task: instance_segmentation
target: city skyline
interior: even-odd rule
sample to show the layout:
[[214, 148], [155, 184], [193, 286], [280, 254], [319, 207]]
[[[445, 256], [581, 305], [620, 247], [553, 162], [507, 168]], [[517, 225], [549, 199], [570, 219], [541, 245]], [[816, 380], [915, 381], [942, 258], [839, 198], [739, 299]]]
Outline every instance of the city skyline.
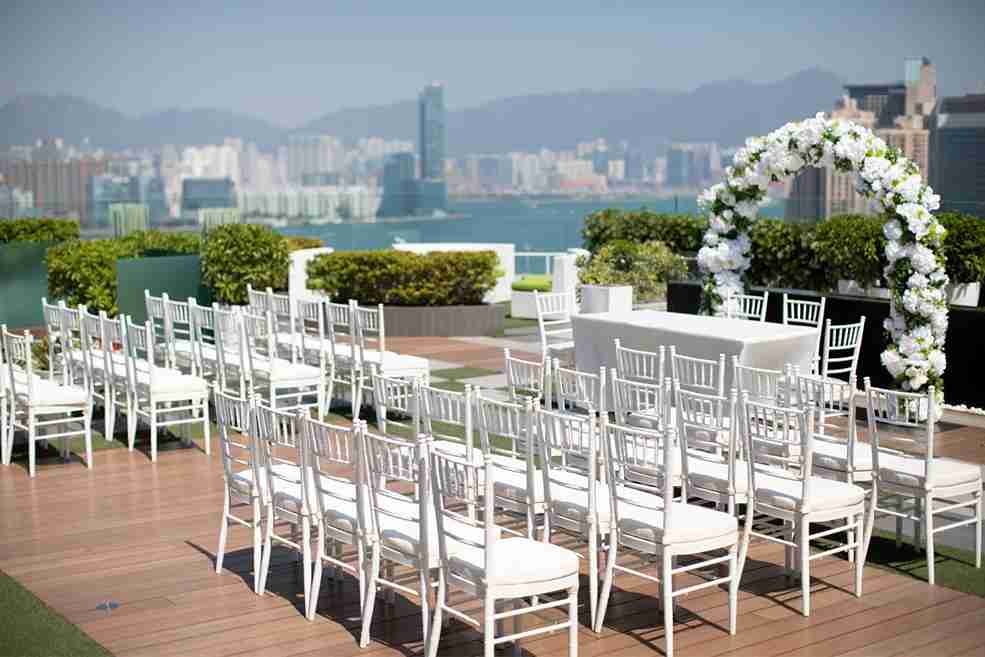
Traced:
[[[845, 80], [896, 81], [884, 75], [901, 59], [919, 52], [937, 63], [941, 71], [941, 96], [973, 92], [984, 78], [985, 45], [977, 36], [985, 11], [975, 3], [954, 3], [943, 12], [938, 8], [877, 2], [853, 9], [853, 20], [847, 23], [828, 7], [798, 8], [794, 13], [780, 3], [734, 13], [722, 2], [684, 8], [648, 8], [633, 2], [616, 9], [575, 2], [503, 5], [499, 16], [456, 16], [450, 3], [429, 2], [413, 16], [399, 16], [400, 6], [366, 3], [349, 12], [301, 1], [274, 14], [261, 8], [218, 3], [211, 6], [123, 7], [107, 3], [54, 7], [50, 2], [6, 3], [2, 13], [8, 32], [6, 60], [12, 73], [0, 82], [0, 104], [30, 93], [68, 93], [139, 115], [172, 107], [228, 109], [262, 118], [287, 127], [322, 113], [413, 98], [420, 86], [435, 77], [456, 90], [450, 109], [470, 108], [495, 98], [578, 89], [647, 89], [688, 90], [707, 82], [736, 79], [758, 82], [779, 78], [805, 68], [824, 67]], [[331, 85], [309, 84], [324, 75], [326, 62], [343, 61], [346, 66], [330, 66]], [[807, 22], [813, 30], [792, 29]]]

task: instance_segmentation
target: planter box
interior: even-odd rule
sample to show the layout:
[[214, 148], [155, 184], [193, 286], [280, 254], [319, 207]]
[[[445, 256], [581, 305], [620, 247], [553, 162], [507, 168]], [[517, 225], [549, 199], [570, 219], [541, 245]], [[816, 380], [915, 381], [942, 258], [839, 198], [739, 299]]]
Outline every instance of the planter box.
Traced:
[[531, 291], [523, 291], [511, 290], [511, 315], [513, 318], [532, 319], [537, 319], [537, 313], [535, 293]]
[[856, 281], [852, 280], [839, 279], [837, 285], [837, 290], [839, 294], [866, 296], [865, 288]]
[[883, 299], [889, 299], [891, 296], [891, 289], [879, 286], [869, 286], [866, 290], [866, 295], [872, 298]]
[[504, 304], [488, 304], [472, 306], [384, 306], [385, 331], [388, 336], [439, 337], [472, 336], [496, 336], [502, 331], [506, 310]]
[[632, 286], [606, 286], [584, 285], [581, 288], [581, 310], [582, 314], [609, 312], [627, 312], [632, 310]]
[[952, 305], [960, 306], [977, 307], [980, 297], [980, 289], [981, 285], [978, 281], [974, 283], [957, 283], [948, 285], [948, 302]]

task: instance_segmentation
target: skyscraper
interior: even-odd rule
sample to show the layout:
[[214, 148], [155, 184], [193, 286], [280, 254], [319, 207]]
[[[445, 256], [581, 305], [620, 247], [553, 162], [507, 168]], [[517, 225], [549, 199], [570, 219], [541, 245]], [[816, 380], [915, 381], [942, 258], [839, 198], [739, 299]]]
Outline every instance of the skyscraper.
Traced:
[[415, 210], [416, 189], [415, 184], [415, 160], [412, 153], [396, 153], [389, 156], [385, 162], [383, 172], [383, 197], [377, 215], [384, 217], [395, 217], [411, 215]]
[[942, 210], [960, 211], [985, 217], [985, 93], [944, 98], [930, 120], [930, 182], [936, 193], [940, 194]]
[[420, 177], [427, 180], [444, 180], [444, 163], [446, 147], [445, 136], [445, 114], [443, 85], [436, 83], [432, 83], [424, 88], [419, 95], [419, 133]]

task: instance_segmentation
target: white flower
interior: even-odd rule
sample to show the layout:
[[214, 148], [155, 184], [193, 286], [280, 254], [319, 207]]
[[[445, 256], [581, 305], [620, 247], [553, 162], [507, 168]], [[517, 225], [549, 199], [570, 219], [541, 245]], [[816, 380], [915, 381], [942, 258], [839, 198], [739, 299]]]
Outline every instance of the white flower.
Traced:
[[898, 186], [897, 191], [907, 203], [915, 203], [919, 200], [922, 187], [922, 180], [919, 174], [913, 174], [904, 178]]
[[861, 176], [871, 184], [879, 183], [880, 187], [883, 183], [883, 180], [892, 165], [887, 159], [880, 157], [869, 157], [865, 159], [861, 172]]
[[895, 349], [890, 348], [884, 351], [881, 355], [881, 359], [882, 363], [894, 378], [899, 376], [906, 369], [902, 359], [899, 354]]
[[929, 186], [924, 190], [922, 202], [929, 211], [934, 211], [940, 208], [940, 196], [934, 193]]
[[910, 288], [915, 288], [920, 289], [928, 287], [929, 282], [928, 278], [919, 272], [914, 272], [909, 278], [906, 285]]
[[744, 217], [751, 219], [755, 218], [759, 204], [753, 201], [741, 201], [735, 205], [735, 212]]
[[942, 374], [946, 368], [946, 357], [943, 351], [937, 349], [933, 349], [928, 356], [928, 361], [931, 369], [938, 374]]
[[928, 274], [937, 268], [937, 259], [933, 252], [927, 247], [921, 244], [914, 244], [910, 252], [910, 260], [913, 267], [917, 272]]
[[899, 240], [902, 236], [903, 233], [902, 228], [898, 220], [893, 219], [886, 222], [883, 226], [883, 232], [886, 238], [893, 241]]
[[865, 158], [867, 148], [865, 144], [862, 140], [853, 138], [851, 135], [847, 134], [840, 138], [834, 149], [835, 156], [841, 159], [847, 159], [856, 167], [862, 163]]

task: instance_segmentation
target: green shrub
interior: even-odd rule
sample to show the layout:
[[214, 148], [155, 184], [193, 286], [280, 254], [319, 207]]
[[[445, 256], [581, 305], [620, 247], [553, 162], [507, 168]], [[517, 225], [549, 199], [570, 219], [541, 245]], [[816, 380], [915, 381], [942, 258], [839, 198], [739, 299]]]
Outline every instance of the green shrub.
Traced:
[[317, 256], [307, 264], [308, 288], [325, 292], [333, 299], [344, 301], [353, 299], [362, 304], [378, 304], [415, 306], [478, 305], [495, 285], [498, 273], [498, 259], [494, 251], [460, 252], [434, 252], [422, 255], [393, 250], [340, 252]]
[[659, 214], [646, 209], [632, 211], [609, 208], [595, 212], [586, 217], [582, 230], [585, 248], [594, 253], [598, 252], [605, 244], [615, 240], [627, 240], [638, 243], [657, 241], [663, 242], [675, 253], [694, 253], [701, 247], [703, 235], [707, 227], [707, 219], [681, 214]]
[[71, 219], [41, 218], [37, 219], [26, 219], [0, 220], [0, 243], [13, 242], [41, 242], [48, 241], [59, 242], [79, 238], [80, 232], [78, 221]]
[[319, 238], [304, 236], [286, 236], [285, 238], [290, 252], [304, 249], [319, 248], [324, 247], [324, 242]]
[[122, 242], [131, 246], [136, 253], [136, 257], [153, 254], [176, 255], [187, 255], [200, 253], [201, 245], [201, 237], [196, 233], [182, 233], [151, 231], [135, 231], [118, 239]]
[[637, 243], [624, 240], [616, 240], [602, 246], [598, 253], [590, 257], [583, 256], [578, 259], [579, 279], [582, 284], [611, 286], [618, 285], [633, 285], [634, 301], [638, 303], [657, 300], [665, 297], [667, 280], [683, 275], [686, 270], [684, 258], [675, 254], [662, 242]]
[[512, 290], [516, 291], [525, 292], [539, 291], [540, 292], [550, 292], [552, 288], [552, 277], [548, 274], [528, 274], [523, 276], [512, 284]]
[[947, 231], [941, 247], [946, 258], [946, 270], [952, 283], [985, 282], [985, 218], [957, 213], [941, 213], [936, 216]]
[[247, 284], [260, 289], [271, 287], [277, 290], [286, 290], [290, 263], [287, 239], [268, 227], [252, 224], [227, 224], [218, 226], [209, 231], [202, 253], [202, 266], [203, 280], [212, 290], [214, 299], [220, 302], [239, 305], [247, 303]]
[[814, 226], [788, 222], [784, 220], [762, 218], [753, 223], [750, 232], [752, 259], [750, 268], [747, 273], [747, 282], [751, 285], [819, 290], [828, 287], [824, 269], [819, 267], [812, 245], [815, 239]]
[[140, 253], [137, 244], [132, 241], [109, 239], [105, 240], [68, 241], [48, 249], [48, 282], [49, 294], [52, 298], [64, 300], [70, 306], [84, 304], [93, 310], [103, 310], [114, 316], [117, 312], [117, 292], [116, 261], [121, 258], [137, 257]]
[[[886, 263], [884, 252], [886, 240], [882, 231], [884, 218], [879, 216], [839, 215], [818, 224], [814, 232], [812, 247], [816, 257], [818, 266], [824, 273], [826, 287], [833, 287], [839, 279], [850, 279], [865, 285], [877, 282], [881, 277], [883, 268]], [[757, 252], [753, 251], [753, 261], [757, 256]]]

